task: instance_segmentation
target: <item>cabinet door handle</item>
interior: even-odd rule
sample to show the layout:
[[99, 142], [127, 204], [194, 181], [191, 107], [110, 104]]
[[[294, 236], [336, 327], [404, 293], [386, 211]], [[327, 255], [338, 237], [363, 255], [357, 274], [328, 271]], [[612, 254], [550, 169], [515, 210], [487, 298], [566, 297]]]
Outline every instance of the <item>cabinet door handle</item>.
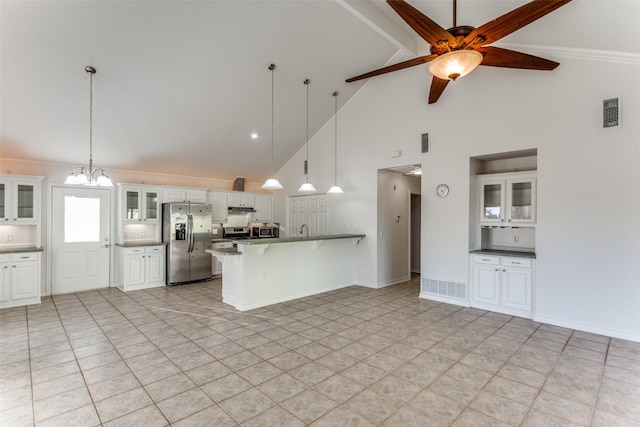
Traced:
[[488, 259], [480, 259], [483, 261], [487, 261], [487, 262], [492, 260]]
[[516, 265], [520, 265], [522, 263], [518, 262], [512, 262], [512, 264]]

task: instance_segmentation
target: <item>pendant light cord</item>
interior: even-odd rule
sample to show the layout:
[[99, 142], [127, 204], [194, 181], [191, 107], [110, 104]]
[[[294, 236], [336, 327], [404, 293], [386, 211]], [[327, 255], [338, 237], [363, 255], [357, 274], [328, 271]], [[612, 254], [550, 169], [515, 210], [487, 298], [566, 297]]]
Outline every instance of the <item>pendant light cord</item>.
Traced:
[[334, 96], [335, 104], [335, 119], [334, 124], [335, 122], [334, 139], [334, 184], [337, 185], [337, 140], [338, 118], [337, 111], [338, 113], [337, 102], [337, 98], [339, 93], [340, 92], [336, 91], [332, 94]]
[[308, 184], [309, 178], [308, 180], [309, 160], [309, 86], [311, 80], [307, 79], [303, 82], [306, 86], [306, 152], [305, 175], [306, 181]]
[[89, 126], [89, 143], [90, 145], [88, 178], [90, 182], [93, 180], [93, 157], [92, 150], [93, 116], [93, 76], [96, 72], [95, 68], [91, 66], [86, 66], [85, 71], [89, 74], [90, 78], [89, 103]]
[[271, 146], [272, 144], [271, 151], [271, 174], [273, 178], [274, 172], [274, 76], [275, 64], [271, 64], [269, 68], [272, 73], [272, 79], [271, 108]]

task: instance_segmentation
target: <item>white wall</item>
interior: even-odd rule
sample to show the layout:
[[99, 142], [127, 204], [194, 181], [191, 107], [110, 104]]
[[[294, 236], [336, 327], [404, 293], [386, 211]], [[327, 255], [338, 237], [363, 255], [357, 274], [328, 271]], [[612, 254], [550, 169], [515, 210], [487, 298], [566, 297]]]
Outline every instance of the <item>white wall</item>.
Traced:
[[[469, 216], [470, 157], [517, 150], [538, 148], [538, 219], [536, 235], [537, 268], [535, 311], [537, 320], [640, 341], [640, 123], [640, 62], [637, 55], [600, 55], [604, 60], [557, 51], [538, 54], [562, 63], [552, 72], [515, 70], [481, 67], [466, 77], [450, 84], [437, 104], [427, 105], [426, 101], [430, 80], [425, 67], [416, 67], [372, 79], [365, 89], [339, 111], [339, 182], [346, 194], [330, 198], [330, 232], [345, 232], [344, 224], [358, 223], [358, 231], [367, 234], [358, 251], [358, 284], [378, 286], [376, 198], [377, 169], [413, 163], [422, 163], [422, 277], [441, 278], [445, 268], [450, 281], [468, 283]], [[622, 128], [600, 130], [602, 100], [622, 95]], [[312, 147], [333, 144], [333, 122], [312, 137]], [[297, 189], [302, 176], [287, 165], [281, 172], [284, 186]], [[331, 184], [333, 156], [331, 151], [314, 159], [327, 165], [326, 176], [315, 179]], [[451, 189], [448, 198], [438, 198], [433, 191], [438, 183], [447, 183]], [[420, 135], [426, 131], [430, 136], [430, 152], [420, 153]], [[400, 158], [391, 158], [391, 150], [402, 150]]]

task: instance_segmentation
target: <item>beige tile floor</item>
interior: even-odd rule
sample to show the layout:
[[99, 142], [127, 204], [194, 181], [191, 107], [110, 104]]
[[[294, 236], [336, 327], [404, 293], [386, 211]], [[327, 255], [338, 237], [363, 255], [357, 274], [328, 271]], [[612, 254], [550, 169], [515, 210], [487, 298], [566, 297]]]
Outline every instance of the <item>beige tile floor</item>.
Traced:
[[45, 298], [41, 305], [0, 310], [0, 425], [5, 426], [304, 426], [519, 426], [640, 426], [640, 344], [533, 322], [525, 319], [418, 299], [419, 281], [417, 277], [406, 283], [377, 290], [356, 286], [248, 312], [237, 312], [221, 302], [220, 281], [124, 293], [115, 288]]

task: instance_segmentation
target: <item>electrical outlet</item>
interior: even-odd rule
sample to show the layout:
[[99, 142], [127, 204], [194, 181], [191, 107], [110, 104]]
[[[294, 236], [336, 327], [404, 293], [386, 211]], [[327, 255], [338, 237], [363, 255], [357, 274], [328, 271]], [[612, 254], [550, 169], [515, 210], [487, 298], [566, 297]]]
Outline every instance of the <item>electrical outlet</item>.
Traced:
[[12, 242], [13, 240], [13, 234], [11, 233], [7, 233], [6, 236], [6, 241], [8, 242]]
[[519, 243], [519, 235], [513, 235], [512, 238], [512, 243]]
[[145, 233], [146, 235], [145, 231], [141, 231], [140, 233], [140, 237], [145, 237]]
[[448, 271], [447, 269], [443, 269], [442, 272], [442, 276], [443, 278], [447, 278], [448, 276]]

